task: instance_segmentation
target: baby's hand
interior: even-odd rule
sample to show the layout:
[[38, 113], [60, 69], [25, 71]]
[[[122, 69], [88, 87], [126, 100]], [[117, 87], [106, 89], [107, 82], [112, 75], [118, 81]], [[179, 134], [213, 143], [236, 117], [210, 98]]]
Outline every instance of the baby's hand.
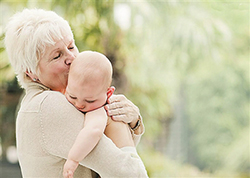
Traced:
[[63, 173], [64, 178], [73, 178], [73, 172], [70, 170], [67, 171]]
[[70, 160], [68, 158], [64, 165], [64, 167], [63, 174], [64, 178], [73, 178], [73, 175], [79, 163], [73, 160]]

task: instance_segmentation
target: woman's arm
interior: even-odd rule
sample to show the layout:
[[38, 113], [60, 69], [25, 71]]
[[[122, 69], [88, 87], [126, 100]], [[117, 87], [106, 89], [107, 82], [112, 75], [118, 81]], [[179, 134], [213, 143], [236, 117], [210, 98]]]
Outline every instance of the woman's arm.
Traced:
[[[41, 128], [43, 137], [43, 141], [44, 149], [50, 155], [66, 159], [69, 151], [73, 145], [76, 138], [78, 134], [83, 127], [83, 123], [84, 115], [80, 112], [72, 105], [71, 105], [61, 93], [51, 92], [46, 98], [43, 102], [41, 109]], [[129, 153], [124, 152], [117, 148], [114, 144], [110, 139], [103, 135], [99, 142], [96, 146], [86, 157], [80, 164], [93, 170], [97, 172], [102, 177], [148, 177], [145, 175], [145, 171], [140, 165], [136, 159], [131, 157]]]
[[140, 163], [142, 161], [138, 158], [133, 158], [129, 152], [125, 152], [120, 149], [116, 147], [114, 143], [104, 135], [103, 136], [102, 138], [99, 142], [95, 148], [87, 155], [85, 159], [80, 162], [81, 165], [88, 167], [90, 166], [92, 170], [93, 170], [99, 174], [101, 178], [118, 177], [127, 177], [146, 178], [148, 177], [144, 167], [142, 167]]

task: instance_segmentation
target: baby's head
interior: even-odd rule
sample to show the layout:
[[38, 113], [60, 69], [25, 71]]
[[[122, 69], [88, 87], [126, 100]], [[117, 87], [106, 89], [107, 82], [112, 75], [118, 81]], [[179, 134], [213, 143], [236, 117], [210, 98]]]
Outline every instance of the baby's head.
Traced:
[[66, 89], [66, 97], [75, 107], [83, 112], [87, 112], [98, 108], [104, 105], [109, 97], [114, 93], [114, 87], [110, 87], [112, 80], [112, 66], [110, 62], [107, 57], [100, 53], [91, 51], [84, 51], [79, 54], [74, 60], [71, 65], [69, 73], [68, 81], [68, 85]]

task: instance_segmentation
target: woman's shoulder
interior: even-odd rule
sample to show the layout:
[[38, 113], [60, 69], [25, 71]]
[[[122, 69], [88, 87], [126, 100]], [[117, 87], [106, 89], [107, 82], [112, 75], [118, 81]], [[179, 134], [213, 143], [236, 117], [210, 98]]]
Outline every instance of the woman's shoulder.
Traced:
[[80, 117], [82, 121], [83, 115], [82, 113], [81, 113], [69, 102], [68, 101], [64, 95], [58, 92], [54, 91], [45, 91], [43, 94], [44, 96], [42, 101], [40, 105], [40, 111], [39, 111], [43, 119], [44, 118], [46, 121], [46, 118], [50, 120], [49, 118], [53, 118], [53, 120], [58, 120], [66, 119], [70, 121], [70, 119], [68, 118], [75, 117]]
[[21, 112], [39, 112], [41, 108], [41, 107], [48, 106], [48, 107], [52, 104], [56, 102], [60, 104], [61, 105], [66, 104], [68, 103], [65, 96], [62, 94], [58, 92], [52, 91], [32, 90], [28, 90], [22, 99], [21, 106]]
[[57, 91], [48, 90], [43, 92], [44, 98], [54, 100], [66, 100], [65, 94], [64, 96], [62, 93], [61, 93]]
[[65, 96], [61, 93], [56, 91], [44, 91], [43, 94], [44, 95], [43, 98], [41, 105], [48, 105], [46, 106], [54, 108], [63, 107], [67, 107], [72, 106], [67, 100]]
[[[24, 97], [22, 102], [20, 111], [23, 112], [30, 112], [39, 114], [42, 118], [47, 118], [52, 117], [57, 118], [68, 117], [69, 115], [78, 117], [77, 116], [79, 115], [79, 111], [70, 103], [62, 93], [56, 91], [46, 90], [45, 91], [39, 90], [33, 90], [27, 92], [25, 97]], [[81, 116], [82, 118], [82, 113]]]

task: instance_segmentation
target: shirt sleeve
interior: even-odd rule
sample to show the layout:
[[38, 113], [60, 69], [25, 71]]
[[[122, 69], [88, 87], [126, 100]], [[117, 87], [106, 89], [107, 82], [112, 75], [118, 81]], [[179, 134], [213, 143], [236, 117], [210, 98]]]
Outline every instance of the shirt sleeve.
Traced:
[[145, 130], [142, 117], [141, 118], [141, 114], [139, 117], [140, 121], [140, 126], [135, 130], [136, 131], [132, 130], [131, 126], [130, 128], [134, 142], [136, 146], [139, 144], [140, 140], [142, 135], [144, 134]]
[[[41, 131], [43, 139], [41, 143], [44, 149], [44, 151], [51, 155], [66, 159], [69, 151], [73, 144], [78, 134], [83, 127], [84, 115], [66, 100], [65, 96], [60, 93], [51, 91], [49, 93], [45, 98], [41, 105], [40, 112], [40, 119]], [[97, 172], [102, 178], [109, 177], [146, 177], [144, 169], [140, 165], [138, 159], [131, 157], [129, 153], [119, 150], [115, 145], [110, 139], [103, 135], [96, 147], [87, 156], [80, 164], [89, 168]]]

